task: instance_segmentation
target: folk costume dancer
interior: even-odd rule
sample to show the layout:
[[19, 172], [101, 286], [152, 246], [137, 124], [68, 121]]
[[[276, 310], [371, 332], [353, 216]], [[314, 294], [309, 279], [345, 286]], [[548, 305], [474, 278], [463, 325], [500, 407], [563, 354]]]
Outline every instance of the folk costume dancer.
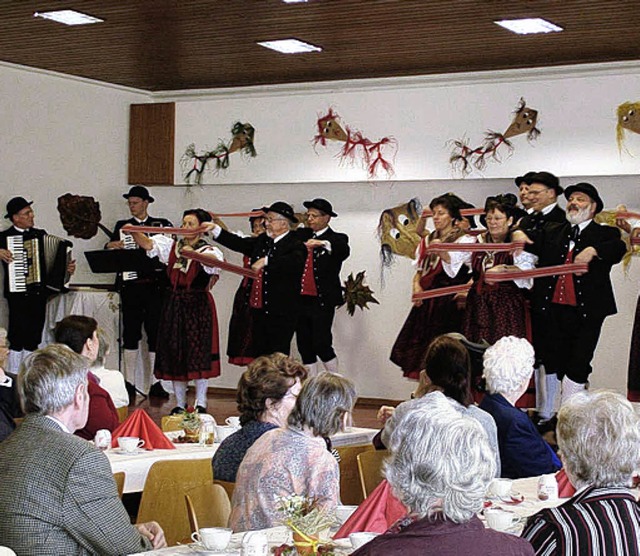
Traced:
[[[8, 266], [14, 259], [12, 252], [7, 248], [8, 237], [21, 235], [25, 240], [36, 238], [42, 239], [46, 234], [46, 230], [34, 228], [35, 213], [32, 208], [33, 201], [28, 201], [22, 197], [14, 197], [7, 204], [5, 217], [11, 221], [12, 225], [0, 233], [0, 256], [4, 269], [4, 295], [8, 302], [9, 316], [8, 334], [7, 339], [10, 347], [6, 371], [12, 373], [17, 373], [21, 362], [29, 354], [37, 349], [42, 340], [42, 334], [45, 322], [48, 293], [44, 282], [36, 288], [31, 288], [25, 292], [10, 292]], [[75, 261], [71, 261], [66, 269], [71, 275], [75, 270]]]
[[279, 200], [268, 207], [266, 215], [266, 233], [255, 237], [241, 238], [215, 224], [212, 229], [212, 237], [222, 245], [250, 257], [251, 267], [262, 274], [253, 280], [251, 286], [251, 307], [253, 323], [253, 357], [279, 352], [288, 355], [300, 312], [300, 285], [307, 250], [296, 234], [291, 231], [291, 224], [298, 222], [290, 205]]
[[[148, 272], [123, 273], [118, 275], [118, 290], [120, 291], [123, 323], [123, 372], [131, 400], [135, 399], [136, 368], [139, 357], [143, 326], [146, 333], [149, 358], [148, 364], [152, 374], [154, 369], [158, 334], [158, 326], [162, 308], [160, 301], [168, 284], [165, 270], [159, 264], [156, 270]], [[133, 242], [125, 246], [125, 236], [120, 231], [125, 224], [144, 226], [163, 227], [171, 227], [172, 223], [168, 219], [152, 217], [148, 213], [148, 205], [155, 200], [144, 186], [134, 186], [122, 196], [126, 199], [132, 218], [125, 220], [121, 220], [116, 223], [110, 242], [106, 244], [106, 249], [115, 249], [136, 248]], [[169, 395], [158, 380], [149, 388], [150, 377], [146, 374], [146, 364], [145, 367], [144, 383], [141, 391], [148, 392], [150, 396], [168, 398]]]
[[302, 204], [307, 208], [307, 217], [308, 227], [297, 229], [297, 235], [304, 243], [308, 250], [301, 284], [301, 312], [296, 331], [297, 346], [303, 361], [311, 377], [318, 373], [318, 358], [322, 363], [323, 369], [334, 373], [338, 373], [338, 360], [333, 346], [332, 327], [336, 307], [343, 303], [343, 295], [340, 277], [341, 266], [350, 254], [349, 240], [346, 234], [335, 232], [329, 225], [332, 217], [337, 217], [330, 202], [320, 197]]
[[[557, 381], [551, 392], [560, 392], [561, 404], [575, 393], [585, 390], [592, 370], [591, 363], [605, 318], [616, 313], [617, 309], [610, 277], [612, 266], [620, 262], [626, 251], [626, 246], [620, 237], [620, 231], [614, 227], [595, 223], [592, 218], [603, 209], [603, 202], [594, 186], [588, 183], [579, 183], [566, 188], [564, 192], [567, 202], [566, 222], [562, 223], [546, 223], [536, 233], [532, 233], [533, 243], [526, 248], [539, 257], [538, 267], [558, 265], [571, 262], [589, 264], [588, 271], [581, 275], [562, 275], [536, 279], [534, 290], [534, 304], [545, 317], [544, 322], [548, 329], [547, 344], [543, 350], [543, 358], [547, 379]], [[548, 398], [546, 410], [551, 412], [554, 400]]]

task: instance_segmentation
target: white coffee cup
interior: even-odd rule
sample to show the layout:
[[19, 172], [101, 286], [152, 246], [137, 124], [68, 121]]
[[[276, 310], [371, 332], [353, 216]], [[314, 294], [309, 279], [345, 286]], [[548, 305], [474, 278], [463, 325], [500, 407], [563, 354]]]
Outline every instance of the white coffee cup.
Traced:
[[226, 425], [217, 425], [215, 428], [215, 442], [221, 442], [238, 430], [234, 427]]
[[511, 494], [513, 482], [511, 479], [497, 478], [492, 480], [489, 486], [489, 495], [500, 498], [504, 498], [510, 496]]
[[554, 500], [558, 499], [559, 494], [558, 489], [558, 484], [556, 479], [555, 474], [547, 474], [541, 476], [538, 481], [538, 498], [543, 501], [548, 500]]
[[379, 534], [372, 532], [357, 532], [349, 534], [349, 538], [353, 548], [357, 549], [361, 547], [369, 542], [375, 538]]
[[228, 528], [220, 528], [215, 527], [211, 528], [201, 528], [196, 532], [191, 535], [192, 540], [201, 543], [206, 550], [225, 550], [230, 541], [232, 533], [232, 529]]
[[335, 510], [336, 516], [337, 521], [342, 524], [348, 520], [350, 516], [354, 513], [358, 506], [352, 505], [338, 505]]
[[139, 448], [144, 446], [145, 441], [136, 437], [120, 437], [116, 440], [118, 441], [118, 445], [123, 452], [129, 453], [133, 453]]
[[515, 513], [498, 508], [492, 508], [484, 510], [484, 515], [489, 526], [492, 529], [503, 532], [509, 529], [520, 522], [520, 518]]
[[231, 417], [227, 417], [225, 421], [227, 425], [233, 427], [237, 429], [240, 428], [240, 417], [236, 416], [229, 416]]

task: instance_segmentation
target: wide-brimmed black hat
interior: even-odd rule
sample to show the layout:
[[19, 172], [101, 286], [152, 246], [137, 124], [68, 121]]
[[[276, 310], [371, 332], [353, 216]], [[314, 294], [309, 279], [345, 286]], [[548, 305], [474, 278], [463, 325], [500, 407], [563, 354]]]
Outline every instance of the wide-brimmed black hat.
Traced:
[[33, 205], [33, 201], [28, 201], [22, 197], [14, 197], [7, 202], [6, 209], [7, 213], [4, 218], [10, 219], [13, 215], [17, 213], [26, 207]]
[[338, 216], [333, 210], [332, 206], [330, 202], [321, 198], [317, 198], [311, 201], [306, 201], [302, 204], [307, 208], [314, 208], [332, 217], [336, 217]]
[[604, 204], [597, 191], [595, 187], [591, 184], [584, 182], [583, 182], [567, 187], [564, 191], [565, 198], [568, 200], [572, 193], [576, 192], [580, 192], [584, 193], [590, 197], [596, 204], [596, 214], [603, 210]]
[[123, 198], [127, 199], [130, 197], [137, 197], [143, 200], [147, 200], [150, 204], [154, 202], [154, 198], [150, 195], [146, 187], [142, 186], [132, 186], [128, 193], [123, 194]]
[[281, 201], [277, 201], [267, 208], [267, 212], [274, 212], [279, 214], [285, 217], [294, 223], [299, 223], [298, 219], [295, 217], [293, 209], [290, 205], [286, 203]]
[[556, 195], [562, 194], [564, 190], [560, 185], [559, 180], [556, 176], [549, 172], [541, 171], [543, 172], [536, 172], [532, 175], [525, 179], [525, 182], [530, 185], [534, 183], [540, 183], [551, 189], [555, 189]]
[[517, 188], [521, 187], [520, 186], [523, 182], [529, 184], [528, 179], [532, 176], [536, 174], [538, 172], [532, 171], [531, 171], [521, 176], [516, 177], [514, 181]]

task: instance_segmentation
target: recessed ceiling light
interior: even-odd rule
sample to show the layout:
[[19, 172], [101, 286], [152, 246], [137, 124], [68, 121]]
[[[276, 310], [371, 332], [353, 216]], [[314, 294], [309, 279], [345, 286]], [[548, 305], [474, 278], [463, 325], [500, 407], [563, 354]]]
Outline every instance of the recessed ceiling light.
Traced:
[[308, 2], [308, 0], [283, 0], [284, 3], [304, 3]]
[[103, 22], [104, 20], [85, 14], [72, 10], [57, 10], [59, 11], [39, 12], [35, 12], [33, 16], [51, 20], [68, 25], [83, 25]]
[[539, 18], [529, 18], [525, 19], [519, 19], [495, 21], [495, 23], [517, 34], [532, 34], [541, 33], [560, 32], [564, 30], [564, 29], [546, 20]]
[[321, 52], [323, 48], [295, 39], [291, 38], [289, 39], [285, 39], [269, 41], [258, 42], [259, 45], [282, 53], [289, 54], [317, 52]]

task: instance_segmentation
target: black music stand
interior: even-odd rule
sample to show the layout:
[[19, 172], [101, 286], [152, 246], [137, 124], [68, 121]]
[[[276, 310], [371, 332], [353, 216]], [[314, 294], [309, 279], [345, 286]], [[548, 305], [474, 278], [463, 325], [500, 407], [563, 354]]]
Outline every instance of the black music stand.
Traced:
[[[145, 251], [141, 249], [102, 249], [104, 250], [86, 251], [84, 253], [92, 272], [97, 273], [109, 273], [138, 272], [147, 273], [155, 271], [162, 266], [156, 258], [152, 259], [147, 256]], [[120, 301], [119, 306], [119, 366], [122, 367], [122, 332], [121, 328], [122, 316], [122, 304]], [[145, 399], [149, 396], [134, 385], [135, 391]], [[120, 288], [115, 289], [120, 293]]]

